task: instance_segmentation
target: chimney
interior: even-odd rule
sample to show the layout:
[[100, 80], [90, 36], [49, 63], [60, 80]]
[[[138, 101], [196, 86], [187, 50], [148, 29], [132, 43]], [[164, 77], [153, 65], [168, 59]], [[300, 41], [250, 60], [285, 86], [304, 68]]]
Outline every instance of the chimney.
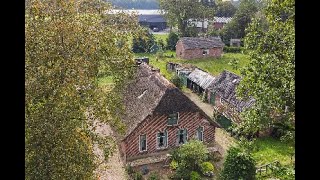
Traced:
[[151, 68], [152, 72], [156, 72], [160, 73], [160, 69], [158, 68], [153, 68], [152, 66], [152, 70]]

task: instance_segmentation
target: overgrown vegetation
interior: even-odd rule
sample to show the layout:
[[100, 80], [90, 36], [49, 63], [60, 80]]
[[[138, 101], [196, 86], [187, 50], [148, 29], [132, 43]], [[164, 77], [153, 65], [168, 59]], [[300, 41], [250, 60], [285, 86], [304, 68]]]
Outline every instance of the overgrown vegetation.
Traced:
[[183, 85], [183, 80], [176, 74], [174, 74], [171, 78], [170, 80], [177, 88], [182, 89]]
[[249, 153], [238, 147], [231, 147], [227, 152], [226, 160], [225, 160], [223, 169], [220, 175], [220, 180], [240, 179], [253, 180], [257, 178], [255, 177], [256, 171], [255, 162], [250, 153]]
[[[206, 162], [208, 161], [208, 155], [209, 153], [206, 147], [203, 143], [203, 142], [196, 140], [191, 140], [177, 149], [176, 149], [171, 152], [172, 158], [177, 164], [176, 170], [174, 175], [174, 179], [201, 179], [201, 175], [203, 171], [208, 176], [207, 172], [211, 174], [211, 172], [214, 168], [213, 166], [210, 162]], [[175, 163], [171, 166], [176, 167]]]

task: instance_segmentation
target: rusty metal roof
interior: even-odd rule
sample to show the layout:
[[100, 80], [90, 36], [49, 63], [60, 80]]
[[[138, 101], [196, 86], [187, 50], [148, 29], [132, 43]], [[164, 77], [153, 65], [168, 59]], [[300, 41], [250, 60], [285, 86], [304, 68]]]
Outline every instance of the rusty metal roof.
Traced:
[[206, 89], [212, 84], [215, 79], [215, 77], [208, 73], [197, 68], [194, 71], [189, 74], [188, 79], [189, 79], [195, 83], [197, 84], [204, 89]]

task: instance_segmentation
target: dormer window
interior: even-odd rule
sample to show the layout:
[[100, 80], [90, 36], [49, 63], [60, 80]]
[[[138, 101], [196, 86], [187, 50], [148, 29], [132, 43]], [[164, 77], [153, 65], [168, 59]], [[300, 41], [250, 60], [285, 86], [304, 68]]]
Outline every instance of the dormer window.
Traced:
[[179, 114], [180, 113], [171, 113], [173, 114], [169, 114], [168, 117], [168, 126], [178, 125], [176, 124], [178, 124]]

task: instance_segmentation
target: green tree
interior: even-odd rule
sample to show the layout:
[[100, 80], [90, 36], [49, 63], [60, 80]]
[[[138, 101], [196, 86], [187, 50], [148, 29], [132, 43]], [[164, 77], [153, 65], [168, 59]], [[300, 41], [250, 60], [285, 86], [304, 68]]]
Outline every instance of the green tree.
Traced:
[[220, 180], [240, 179], [252, 180], [256, 179], [255, 176], [256, 170], [255, 166], [255, 162], [251, 155], [249, 154], [237, 147], [232, 147], [227, 151], [227, 155], [225, 161], [223, 165], [224, 166], [222, 171], [220, 175]]
[[239, 7], [236, 12], [233, 18], [222, 30], [222, 38], [225, 44], [230, 44], [230, 39], [233, 38], [244, 38], [245, 36], [245, 30], [253, 17], [258, 10], [258, 8], [257, 4], [255, 0], [241, 0], [240, 3]]
[[166, 38], [167, 44], [167, 49], [172, 50], [176, 50], [176, 44], [179, 39], [178, 35], [176, 33], [172, 32], [170, 32], [167, 39]]
[[201, 20], [208, 18], [214, 15], [214, 9], [209, 6], [207, 6], [205, 2], [203, 2], [196, 0], [159, 0], [160, 9], [162, 10], [168, 22], [171, 26], [173, 26], [177, 25], [179, 30], [182, 37], [187, 36], [188, 36], [187, 27], [188, 29], [188, 20], [192, 18], [196, 19]]
[[190, 173], [193, 171], [201, 172], [201, 164], [206, 161], [207, 161], [209, 152], [208, 151], [206, 147], [203, 143], [203, 142], [196, 140], [190, 140], [190, 141], [180, 147], [177, 150], [176, 149], [172, 155], [174, 161], [175, 160], [178, 164], [178, 166], [176, 170], [175, 178], [182, 179], [180, 178], [186, 179], [190, 178]]
[[[250, 61], [248, 65], [242, 70], [243, 78], [239, 85], [237, 93], [244, 98], [249, 96], [254, 97], [256, 101], [253, 108], [247, 109], [242, 115], [245, 121], [240, 125], [248, 132], [253, 132], [259, 129], [269, 128], [275, 123], [282, 123], [289, 127], [286, 136], [294, 142], [295, 103], [295, 25], [295, 2], [292, 0], [275, 0], [269, 2], [264, 11], [265, 16], [265, 20], [258, 17], [250, 24], [247, 35], [245, 39], [245, 48], [249, 51]], [[261, 22], [267, 20], [267, 27]]]
[[133, 38], [133, 40], [132, 51], [136, 53], [142, 53], [149, 52], [151, 51], [151, 47], [155, 44], [156, 44], [155, 38], [153, 34], [148, 31], [150, 30], [146, 29], [138, 36]]
[[236, 6], [235, 8], [234, 6], [230, 1], [226, 1], [222, 2], [223, 1], [216, 3], [215, 10], [215, 16], [222, 17], [233, 17], [237, 10]]
[[[128, 41], [130, 37], [139, 26], [130, 15], [119, 14], [112, 17], [103, 15], [102, 12], [106, 12], [111, 9], [111, 6], [101, 1], [83, 1], [79, 0], [73, 1], [59, 0], [55, 1], [30, 0], [26, 2], [25, 25], [25, 160], [25, 179], [95, 179], [93, 172], [96, 166], [93, 151], [93, 144], [97, 142], [101, 146], [105, 147], [105, 155], [109, 154], [111, 145], [109, 139], [102, 139], [97, 137], [89, 130], [89, 126], [93, 126], [86, 115], [89, 113], [98, 119], [103, 120], [123, 133], [124, 126], [114, 114], [115, 107], [121, 107], [116, 93], [104, 94], [97, 84], [97, 77], [101, 64], [105, 64], [117, 87], [121, 86], [121, 83], [131, 76], [133, 62], [133, 58]], [[121, 20], [121, 25], [113, 23], [116, 19]], [[124, 42], [121, 47], [116, 47], [119, 41]]]
[[171, 78], [170, 80], [177, 88], [182, 89], [183, 85], [183, 80], [176, 74], [174, 74]]

